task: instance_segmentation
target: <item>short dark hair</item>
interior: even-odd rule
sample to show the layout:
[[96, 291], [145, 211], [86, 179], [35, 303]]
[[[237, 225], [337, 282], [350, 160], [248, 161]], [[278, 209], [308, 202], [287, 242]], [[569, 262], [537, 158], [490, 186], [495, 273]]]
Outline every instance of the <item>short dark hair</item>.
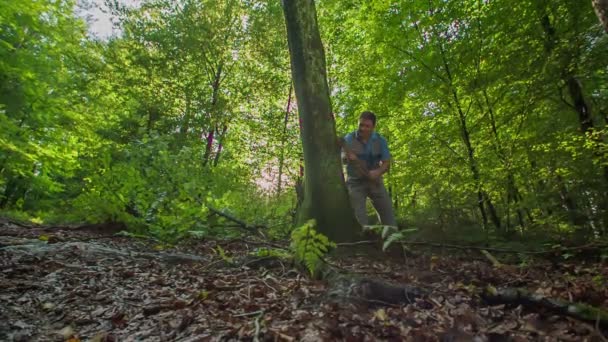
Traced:
[[376, 125], [376, 116], [373, 112], [369, 111], [365, 111], [360, 114], [359, 120], [371, 120], [374, 126]]

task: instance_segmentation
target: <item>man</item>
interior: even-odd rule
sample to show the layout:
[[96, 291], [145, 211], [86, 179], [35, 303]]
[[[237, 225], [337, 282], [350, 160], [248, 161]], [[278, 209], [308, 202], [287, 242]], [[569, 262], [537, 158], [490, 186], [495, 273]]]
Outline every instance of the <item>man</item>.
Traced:
[[365, 110], [359, 117], [359, 129], [344, 136], [344, 158], [347, 162], [347, 185], [352, 206], [355, 212], [355, 216], [362, 225], [368, 225], [366, 206], [366, 198], [370, 198], [375, 209], [378, 213], [383, 225], [397, 226], [390, 198], [383, 182], [382, 175], [388, 171], [390, 164], [390, 155], [387, 142], [381, 135], [375, 132], [376, 118], [374, 113]]

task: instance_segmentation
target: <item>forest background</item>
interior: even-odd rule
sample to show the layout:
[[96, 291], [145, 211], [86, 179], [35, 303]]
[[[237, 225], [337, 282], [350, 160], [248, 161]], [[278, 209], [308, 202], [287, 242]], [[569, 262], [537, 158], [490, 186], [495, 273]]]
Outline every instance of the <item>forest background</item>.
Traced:
[[[241, 233], [216, 221], [209, 208], [220, 208], [253, 225], [264, 225], [272, 236], [287, 236], [293, 227], [297, 198], [294, 189], [303, 167], [297, 107], [292, 84], [283, 10], [279, 1], [149, 0], [130, 5], [108, 0], [103, 7], [116, 23], [113, 36], [95, 37], [80, 14], [86, 4], [68, 1], [0, 2], [0, 208], [2, 215], [38, 223], [121, 222], [133, 232], [171, 242], [187, 236], [227, 236]], [[317, 14], [326, 55], [329, 86], [337, 130], [340, 135], [356, 129], [358, 113], [368, 109], [379, 114], [378, 131], [387, 138], [394, 160], [386, 180], [401, 227], [407, 228], [410, 235], [477, 241], [532, 241], [538, 244], [561, 238], [589, 241], [605, 236], [608, 223], [608, 147], [605, 136], [608, 119], [608, 39], [589, 2], [477, 0], [441, 1], [324, 1], [317, 1]]]

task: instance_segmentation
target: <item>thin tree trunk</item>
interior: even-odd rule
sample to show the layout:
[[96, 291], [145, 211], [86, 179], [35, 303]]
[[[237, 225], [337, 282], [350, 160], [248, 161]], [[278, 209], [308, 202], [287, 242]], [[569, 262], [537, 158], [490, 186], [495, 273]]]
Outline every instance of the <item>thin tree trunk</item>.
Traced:
[[221, 153], [223, 149], [223, 142], [227, 131], [227, 127], [229, 127], [225, 124], [222, 129], [219, 136], [219, 143], [218, 147], [214, 160], [213, 166], [215, 167], [218, 165]]
[[281, 195], [282, 185], [282, 180], [284, 161], [285, 150], [285, 146], [287, 138], [287, 128], [290, 108], [291, 108], [293, 84], [291, 81], [290, 83], [288, 95], [288, 99], [284, 117], [283, 128], [281, 139], [281, 143], [279, 163], [278, 179], [277, 190], [277, 195]]
[[588, 219], [580, 211], [571, 196], [561, 176], [557, 176], [557, 179], [560, 197], [562, 201], [562, 205], [566, 210], [568, 214], [569, 219], [572, 225], [577, 226], [582, 226]]
[[302, 123], [301, 134], [305, 164], [304, 198], [298, 214], [298, 222], [301, 223], [314, 218], [317, 223], [316, 229], [332, 240], [338, 242], [354, 240], [361, 230], [351, 207], [346, 187], [342, 177], [342, 168], [334, 120], [332, 112], [326, 75], [325, 55], [317, 24], [315, 5], [313, 0], [283, 0], [283, 6], [286, 22], [292, 74], [299, 115]]
[[179, 139], [180, 139], [182, 144], [186, 141], [187, 135], [188, 132], [191, 119], [191, 95], [189, 89], [187, 89], [185, 94], [186, 98], [185, 111], [184, 116], [181, 127], [180, 128], [180, 135]]
[[[594, 126], [592, 112], [591, 114], [590, 107], [585, 98], [580, 81], [576, 77], [573, 70], [570, 69], [569, 60], [566, 59], [562, 67], [562, 79], [566, 84], [568, 88], [569, 94], [573, 102], [571, 106], [577, 113], [581, 131], [585, 137], [591, 139], [596, 143], [600, 142], [592, 135], [586, 134], [593, 131]], [[571, 222], [576, 225], [582, 225], [589, 219], [583, 214], [575, 209], [577, 208], [570, 209], [574, 204], [574, 202], [569, 194], [561, 177], [558, 177], [559, 191], [562, 202], [567, 209]], [[539, 3], [541, 14], [541, 22], [547, 41], [553, 44], [546, 44], [545, 49], [547, 54], [551, 54], [557, 41], [556, 32], [546, 11], [547, 3]], [[601, 14], [606, 15], [607, 0], [594, 0], [593, 3], [596, 10], [603, 10]], [[608, 213], [608, 200], [602, 199], [597, 205], [603, 209], [604, 213]], [[608, 166], [602, 167], [605, 188], [608, 184]], [[602, 153], [597, 147], [593, 154], [596, 158], [601, 157]], [[608, 198], [608, 193], [604, 188], [603, 195], [604, 198]], [[603, 225], [607, 224], [608, 218], [604, 217]]]
[[212, 128], [209, 132], [206, 137], [206, 144], [205, 153], [203, 157], [203, 166], [207, 166], [211, 153], [215, 135], [215, 128]]
[[582, 88], [580, 83], [578, 79], [574, 76], [570, 75], [566, 80], [571, 97], [574, 102], [574, 108], [578, 114], [579, 118], [579, 122], [581, 126], [581, 130], [584, 134], [590, 131], [594, 127], [593, 122], [589, 106], [584, 98]]
[[[213, 89], [211, 102], [209, 110], [209, 113], [213, 113], [217, 104], [219, 95], [219, 91], [221, 83], [223, 66], [223, 62], [220, 62], [216, 71], [212, 84], [212, 89]], [[205, 153], [203, 159], [203, 166], [206, 166], [208, 164], [211, 153], [216, 131], [217, 133], [217, 126], [213, 127], [212, 126], [206, 136], [206, 146]], [[209, 118], [213, 119], [212, 114]]]
[[[443, 64], [444, 70], [446, 74], [450, 91], [457, 109], [458, 117], [462, 140], [465, 146], [466, 147], [469, 167], [471, 171], [477, 194], [477, 203], [482, 219], [482, 223], [484, 231], [488, 232], [488, 220], [486, 211], [484, 205], [485, 200], [480, 174], [472, 145], [470, 139], [470, 134], [467, 125], [466, 116], [464, 112], [457, 92], [454, 86], [451, 71], [445, 55], [445, 52], [441, 43], [438, 44], [438, 45]], [[500, 223], [498, 222], [497, 228], [499, 228]]]
[[[524, 230], [524, 224], [522, 210], [519, 205], [520, 198], [519, 193], [511, 166], [511, 162], [507, 156], [498, 133], [494, 114], [494, 110], [487, 93], [487, 89], [484, 88], [482, 92], [484, 97], [485, 103], [488, 111], [490, 123], [495, 142], [495, 149], [499, 158], [500, 159], [507, 174], [507, 215], [510, 215], [510, 204], [516, 204], [516, 214], [517, 214], [520, 227]], [[507, 217], [508, 221], [506, 229], [508, 230], [510, 225], [510, 218]]]

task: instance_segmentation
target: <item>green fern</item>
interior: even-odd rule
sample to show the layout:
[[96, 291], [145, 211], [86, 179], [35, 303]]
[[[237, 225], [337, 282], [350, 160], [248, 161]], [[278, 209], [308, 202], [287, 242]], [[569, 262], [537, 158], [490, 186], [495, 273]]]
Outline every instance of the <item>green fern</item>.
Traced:
[[406, 239], [408, 233], [416, 232], [418, 228], [410, 228], [391, 233], [390, 234], [390, 230], [386, 230], [384, 231], [382, 236], [384, 240], [383, 247], [383, 251], [386, 251], [391, 244], [397, 241], [401, 241]]
[[332, 242], [324, 235], [315, 231], [316, 221], [313, 218], [303, 225], [293, 230], [291, 236], [292, 242], [291, 246], [295, 256], [296, 260], [304, 264], [311, 276], [315, 277], [320, 270], [323, 256], [329, 252], [330, 248], [335, 248], [336, 244]]

